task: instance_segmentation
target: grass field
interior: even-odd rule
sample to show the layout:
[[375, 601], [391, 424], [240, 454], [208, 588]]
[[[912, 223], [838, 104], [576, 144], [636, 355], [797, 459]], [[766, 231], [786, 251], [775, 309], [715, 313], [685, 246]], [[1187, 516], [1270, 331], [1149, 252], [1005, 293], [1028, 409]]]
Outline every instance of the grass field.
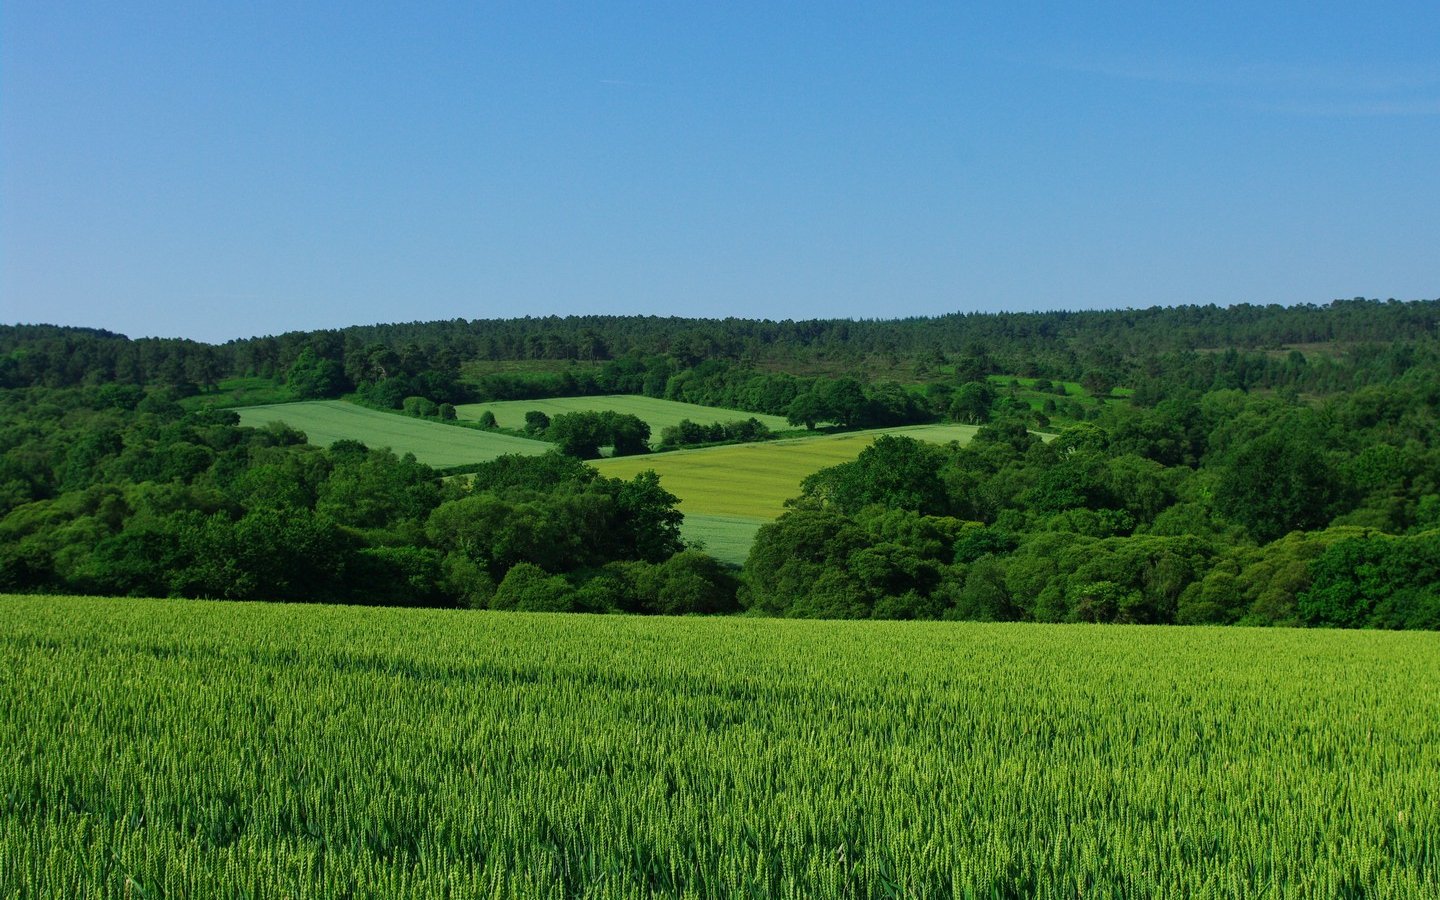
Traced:
[[431, 422], [370, 409], [342, 401], [307, 401], [237, 409], [242, 425], [261, 427], [273, 421], [282, 421], [306, 433], [312, 445], [327, 446], [339, 439], [359, 440], [373, 448], [389, 447], [398, 454], [413, 453], [420, 462], [439, 467], [454, 466], [491, 460], [503, 454], [543, 454], [552, 448], [548, 443]]
[[703, 425], [756, 418], [775, 432], [791, 428], [784, 417], [738, 411], [633, 395], [599, 396], [492, 402], [457, 406], [457, 414], [461, 419], [476, 420], [486, 410], [493, 412], [500, 427], [520, 429], [524, 427], [526, 413], [535, 409], [552, 417], [559, 414], [581, 411], [613, 411], [637, 416], [651, 426], [653, 444], [658, 442], [662, 428], [678, 425], [685, 418]]
[[762, 518], [692, 513], [686, 513], [681, 529], [682, 538], [692, 546], [698, 543], [706, 553], [728, 563], [742, 566], [748, 556], [758, 530], [767, 520]]
[[784, 501], [798, 494], [801, 480], [822, 468], [852, 460], [880, 434], [898, 434], [942, 443], [954, 440], [967, 442], [978, 428], [962, 425], [904, 426], [903, 427], [671, 452], [657, 455], [598, 460], [593, 463], [606, 476], [628, 478], [645, 469], [654, 469], [661, 477], [662, 485], [680, 498], [680, 509], [688, 515], [735, 517], [765, 522], [782, 514]]
[[1440, 897], [1440, 634], [1370, 632], [606, 617], [0, 596], [0, 897], [1119, 897]]

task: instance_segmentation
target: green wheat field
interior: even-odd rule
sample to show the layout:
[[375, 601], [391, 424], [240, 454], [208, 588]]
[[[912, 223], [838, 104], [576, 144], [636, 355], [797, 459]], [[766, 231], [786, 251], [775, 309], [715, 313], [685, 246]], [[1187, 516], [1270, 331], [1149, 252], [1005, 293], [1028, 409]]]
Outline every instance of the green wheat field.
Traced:
[[419, 462], [436, 467], [456, 466], [488, 461], [505, 454], [539, 455], [551, 450], [551, 444], [502, 434], [457, 427], [381, 411], [338, 400], [296, 402], [234, 409], [244, 426], [263, 427], [272, 422], [282, 422], [307, 434], [310, 443], [323, 447], [342, 439], [358, 440], [373, 448], [389, 448], [398, 454], [413, 453]]
[[169, 601], [0, 596], [0, 897], [599, 897], [1440, 897], [1440, 634], [1325, 631], [602, 617]]

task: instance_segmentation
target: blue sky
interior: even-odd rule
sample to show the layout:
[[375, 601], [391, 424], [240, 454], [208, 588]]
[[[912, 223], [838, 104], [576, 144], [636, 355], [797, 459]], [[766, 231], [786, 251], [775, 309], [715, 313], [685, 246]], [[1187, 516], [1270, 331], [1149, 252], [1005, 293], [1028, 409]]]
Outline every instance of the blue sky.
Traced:
[[769, 317], [888, 317], [964, 311], [1137, 307], [1179, 303], [1300, 303], [1352, 297], [1440, 297], [1440, 6], [1432, 3], [989, 4], [609, 3], [97, 3], [9, 0], [0, 6], [0, 321], [51, 322], [208, 340], [385, 321], [586, 313]]

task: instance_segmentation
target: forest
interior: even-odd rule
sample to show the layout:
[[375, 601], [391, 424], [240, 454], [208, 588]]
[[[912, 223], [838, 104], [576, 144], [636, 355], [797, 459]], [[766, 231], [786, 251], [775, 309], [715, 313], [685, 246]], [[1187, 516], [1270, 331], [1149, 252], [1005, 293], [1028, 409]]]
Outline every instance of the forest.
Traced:
[[[633, 613], [735, 613], [788, 616], [1440, 628], [1440, 301], [1350, 300], [1319, 305], [951, 315], [932, 319], [788, 322], [633, 317], [529, 318], [378, 325], [205, 344], [44, 325], [0, 326], [0, 591]], [[340, 396], [371, 407], [450, 421], [458, 403], [630, 393], [718, 408], [715, 421], [675, 430], [658, 449], [771, 435], [745, 423], [747, 413], [784, 416], [797, 429], [837, 430], [954, 421], [982, 426], [965, 446], [881, 436], [853, 461], [812, 474], [781, 517], [761, 529], [746, 564], [737, 571], [684, 544], [675, 497], [653, 475], [608, 479], [583, 461], [611, 445], [616, 453], [651, 453], [638, 419], [577, 413], [533, 425], [554, 451], [464, 467], [465, 477], [351, 440], [317, 447], [288, 427], [242, 428], [230, 406]], [[1006, 379], [1021, 379], [1048, 398], [1041, 404], [1022, 403]]]

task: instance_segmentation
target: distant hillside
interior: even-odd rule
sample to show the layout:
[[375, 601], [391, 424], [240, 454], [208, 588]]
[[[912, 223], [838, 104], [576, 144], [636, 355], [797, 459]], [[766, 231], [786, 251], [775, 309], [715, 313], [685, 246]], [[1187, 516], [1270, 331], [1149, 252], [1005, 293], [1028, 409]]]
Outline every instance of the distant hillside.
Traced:
[[184, 382], [205, 388], [228, 376], [284, 376], [307, 349], [320, 359], [334, 361], [352, 381], [383, 350], [395, 355], [394, 362], [412, 369], [444, 368], [475, 360], [548, 360], [580, 364], [662, 356], [683, 369], [707, 360], [721, 360], [799, 374], [837, 371], [864, 363], [868, 372], [929, 374], [948, 363], [965, 362], [994, 372], [1078, 379], [1086, 370], [1103, 370], [1128, 383], [1146, 360], [1165, 354], [1225, 350], [1269, 352], [1303, 345], [1306, 353], [1364, 345], [1434, 341], [1440, 332], [1440, 299], [1402, 302], [1356, 299], [1317, 305], [1184, 306], [1118, 310], [956, 314], [898, 319], [785, 321], [637, 316], [579, 316], [380, 324], [239, 339], [216, 346], [185, 340], [149, 338], [134, 340], [102, 330], [41, 325], [0, 326], [0, 386], [67, 386], [97, 380], [130, 383]]

